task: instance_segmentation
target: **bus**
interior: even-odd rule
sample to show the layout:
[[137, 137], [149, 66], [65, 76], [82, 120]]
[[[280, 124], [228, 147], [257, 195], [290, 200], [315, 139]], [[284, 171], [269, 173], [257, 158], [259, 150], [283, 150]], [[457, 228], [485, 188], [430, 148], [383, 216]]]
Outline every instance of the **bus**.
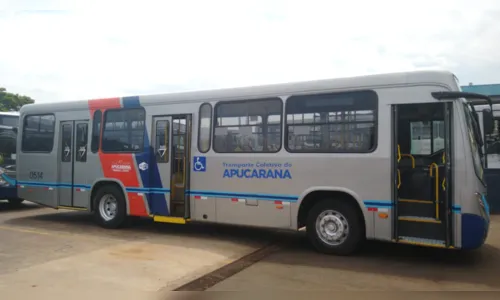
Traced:
[[450, 249], [475, 249], [484, 244], [489, 230], [489, 211], [482, 162], [484, 156], [479, 147], [482, 143], [476, 112], [468, 99], [475, 98], [491, 103], [487, 96], [462, 92], [455, 74], [445, 71], [416, 71], [222, 89], [26, 105], [20, 109], [20, 137], [18, 141], [18, 195], [24, 199], [55, 209], [83, 210], [94, 214], [97, 223], [106, 228], [121, 228], [128, 217], [148, 217], [157, 222], [184, 224], [192, 222], [262, 227], [281, 230], [304, 231], [317, 251], [328, 254], [348, 255], [359, 249], [366, 239]]
[[17, 136], [19, 120], [19, 112], [0, 112], [0, 199], [6, 199], [13, 204], [18, 204], [24, 201], [17, 197], [16, 178], [16, 154]]
[[18, 125], [19, 121], [19, 112], [0, 112], [0, 166], [15, 164], [16, 156], [17, 132]]
[[[496, 214], [500, 213], [500, 187], [498, 183], [500, 180], [500, 134], [499, 130], [500, 120], [500, 100], [493, 100], [492, 106], [481, 104], [476, 105], [475, 108], [478, 114], [478, 119], [480, 124], [481, 134], [485, 142], [481, 149], [485, 154], [484, 167], [488, 190], [487, 191], [490, 201], [490, 210], [492, 214]], [[486, 132], [485, 128], [493, 128], [490, 132]]]

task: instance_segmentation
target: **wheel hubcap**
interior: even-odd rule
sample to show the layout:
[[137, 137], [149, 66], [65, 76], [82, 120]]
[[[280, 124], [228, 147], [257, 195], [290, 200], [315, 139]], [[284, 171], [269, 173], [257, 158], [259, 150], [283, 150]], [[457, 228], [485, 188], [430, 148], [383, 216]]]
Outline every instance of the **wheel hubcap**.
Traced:
[[321, 240], [325, 243], [332, 246], [336, 246], [341, 244], [345, 241], [348, 236], [349, 228], [347, 220], [343, 215], [336, 211], [332, 210], [326, 210], [319, 215], [316, 220], [316, 230]]
[[101, 216], [105, 221], [109, 221], [113, 219], [116, 215], [117, 209], [117, 201], [115, 197], [111, 195], [104, 195], [101, 199], [99, 203], [99, 211]]

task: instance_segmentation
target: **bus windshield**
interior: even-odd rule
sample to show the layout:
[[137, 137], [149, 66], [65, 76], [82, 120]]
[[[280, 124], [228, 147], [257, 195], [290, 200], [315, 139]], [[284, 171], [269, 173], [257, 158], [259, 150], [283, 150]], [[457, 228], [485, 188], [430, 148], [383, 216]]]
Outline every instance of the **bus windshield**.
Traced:
[[8, 165], [14, 165], [16, 161], [16, 151], [17, 135], [17, 131], [19, 120], [19, 116], [17, 112], [0, 112], [0, 166], [4, 167]]
[[481, 137], [481, 132], [480, 134], [479, 124], [476, 124], [476, 120], [472, 111], [470, 107], [471, 106], [464, 102], [464, 112], [466, 120], [467, 130], [467, 135], [471, 146], [471, 150], [473, 161], [474, 169], [477, 176], [483, 184], [485, 184], [484, 177], [484, 155], [481, 149], [482, 140], [476, 140]]
[[12, 164], [15, 164], [16, 152], [16, 148], [17, 134], [13, 127], [0, 125], [0, 166]]

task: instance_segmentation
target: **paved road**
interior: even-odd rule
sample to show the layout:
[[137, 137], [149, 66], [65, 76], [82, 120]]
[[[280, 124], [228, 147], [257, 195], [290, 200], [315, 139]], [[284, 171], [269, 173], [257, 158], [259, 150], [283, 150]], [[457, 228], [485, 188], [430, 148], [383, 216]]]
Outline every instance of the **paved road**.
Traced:
[[0, 293], [4, 299], [17, 298], [27, 298], [34, 295], [52, 294], [90, 296], [102, 295], [116, 296], [143, 297], [159, 290], [170, 290], [189, 281], [243, 256], [260, 247], [270, 239], [270, 233], [252, 230], [245, 235], [246, 230], [235, 232], [235, 229], [222, 226], [186, 226], [171, 224], [155, 224], [147, 220], [140, 220], [128, 228], [121, 230], [106, 230], [96, 226], [88, 213], [60, 211], [40, 207], [33, 204], [27, 204], [18, 209], [14, 209], [5, 203], [0, 201]]
[[372, 242], [367, 244], [365, 249], [356, 256], [348, 257], [327, 256], [314, 253], [303, 237], [290, 238], [288, 247], [270, 255], [258, 263], [212, 287], [208, 290], [236, 290], [240, 291], [267, 290], [313, 290], [350, 291], [371, 290], [392, 291], [419, 290], [423, 291], [464, 290], [500, 290], [500, 216], [493, 216], [490, 234], [483, 248], [474, 251], [464, 252]]
[[78, 212], [57, 211], [26, 203], [17, 210], [0, 201], [0, 294], [7, 299], [24, 298], [35, 296], [50, 299], [68, 297], [76, 299], [95, 296], [152, 299], [238, 259], [278, 239], [280, 248], [255, 264], [209, 288], [209, 290], [237, 290], [250, 291], [271, 289], [316, 290], [500, 290], [500, 284], [497, 278], [500, 273], [500, 217], [493, 218], [492, 231], [485, 247], [475, 252], [465, 253], [370, 242], [364, 251], [357, 256], [347, 257], [326, 256], [314, 252], [302, 235], [280, 235], [264, 230], [212, 225], [208, 226], [192, 225], [155, 224], [147, 220], [136, 221], [131, 227], [121, 230], [106, 230], [96, 226], [89, 214]]

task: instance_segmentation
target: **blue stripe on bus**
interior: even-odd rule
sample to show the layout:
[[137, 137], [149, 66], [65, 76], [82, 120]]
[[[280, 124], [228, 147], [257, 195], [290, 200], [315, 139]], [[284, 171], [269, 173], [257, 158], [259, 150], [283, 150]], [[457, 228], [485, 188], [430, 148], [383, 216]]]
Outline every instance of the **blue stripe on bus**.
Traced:
[[394, 206], [394, 204], [392, 201], [388, 200], [364, 200], [363, 202], [366, 207], [375, 208], [388, 208]]
[[[297, 202], [299, 197], [294, 195], [263, 194], [215, 191], [199, 190], [190, 190], [185, 193], [194, 196], [202, 196], [222, 198], [252, 198], [262, 200], [274, 201], [276, 200], [290, 202]], [[171, 193], [171, 190], [167, 188], [158, 188], [150, 187], [152, 188], [126, 187], [126, 192], [135, 192], [156, 195], [161, 195], [165, 200], [165, 194]], [[393, 202], [389, 200], [364, 200], [363, 203], [368, 208], [372, 207], [375, 208], [390, 208], [394, 206]], [[24, 185], [39, 186], [43, 187], [47, 186], [54, 187], [71, 187], [70, 184], [45, 183], [19, 181], [18, 184]], [[461, 213], [461, 205], [452, 205], [452, 211], [455, 213]], [[90, 189], [90, 185], [82, 185], [76, 184], [75, 187], [87, 188]]]
[[15, 186], [16, 184], [16, 180], [7, 175], [8, 174], [2, 173], [4, 174], [1, 174], [3, 179], [10, 185]]
[[291, 202], [295, 202], [298, 200], [298, 196], [290, 195], [263, 194], [245, 193], [231, 192], [213, 191], [193, 190], [186, 192], [191, 195], [195, 195], [212, 197], [227, 198], [236, 198], [240, 197], [245, 198], [256, 198], [260, 200], [279, 200]]
[[[161, 191], [152, 191], [151, 188], [163, 188], [162, 183], [155, 154], [149, 142], [149, 135], [147, 131], [147, 127], [145, 125], [144, 146], [144, 152], [135, 154], [135, 159], [138, 165], [143, 162], [148, 163], [148, 169], [143, 171], [139, 169], [138, 171], [141, 177], [142, 183], [144, 187], [142, 191], [146, 192], [146, 197], [151, 214], [162, 215], [169, 215], [166, 198], [164, 192]], [[139, 96], [131, 96], [122, 98], [124, 108], [141, 108]], [[131, 191], [128, 188], [127, 191]], [[165, 192], [171, 192], [169, 190]]]
[[23, 185], [37, 187], [35, 186], [44, 187], [58, 187], [65, 188], [63, 187], [72, 188], [70, 187], [79, 188], [86, 188], [90, 189], [91, 187], [90, 185], [80, 184], [73, 184], [73, 185], [69, 183], [61, 183], [41, 182], [21, 181], [17, 181], [18, 186], [19, 185]]
[[457, 213], [461, 213], [461, 206], [459, 205], [452, 205], [452, 212]]

